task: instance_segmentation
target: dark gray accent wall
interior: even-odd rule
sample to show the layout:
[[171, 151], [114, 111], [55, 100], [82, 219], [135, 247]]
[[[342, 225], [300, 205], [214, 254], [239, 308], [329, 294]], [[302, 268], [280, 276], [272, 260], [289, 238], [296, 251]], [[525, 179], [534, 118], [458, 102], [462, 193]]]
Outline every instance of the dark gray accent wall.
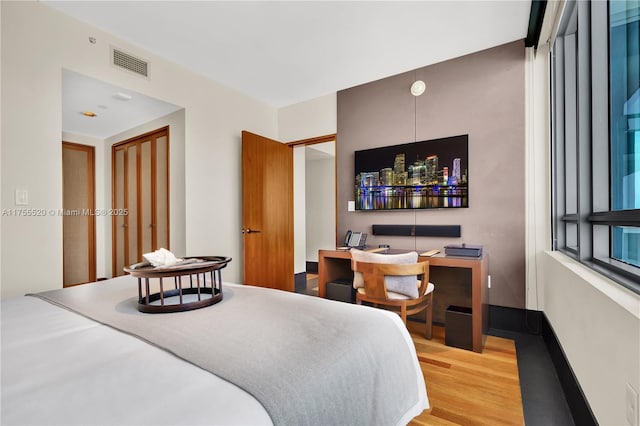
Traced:
[[[492, 281], [489, 304], [519, 308], [525, 308], [525, 102], [524, 97], [525, 43], [521, 40], [341, 91], [337, 95], [337, 184], [338, 234], [342, 236], [347, 229], [368, 232], [368, 245], [390, 244], [392, 248], [424, 251], [453, 243], [481, 244], [489, 255]], [[469, 208], [408, 211], [348, 212], [348, 200], [354, 200], [354, 151], [383, 146], [452, 136], [469, 134]], [[462, 225], [461, 238], [371, 236], [371, 224]], [[411, 83], [419, 79], [426, 83], [426, 91], [421, 97], [414, 97], [410, 92]]]

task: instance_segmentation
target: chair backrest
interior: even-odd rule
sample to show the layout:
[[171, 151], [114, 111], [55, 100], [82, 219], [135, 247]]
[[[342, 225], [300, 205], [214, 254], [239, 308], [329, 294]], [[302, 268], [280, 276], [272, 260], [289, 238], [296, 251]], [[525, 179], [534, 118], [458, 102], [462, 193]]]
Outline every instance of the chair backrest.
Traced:
[[[388, 299], [385, 281], [385, 276], [416, 276], [416, 280], [420, 280], [420, 285], [417, 298], [422, 298], [425, 294], [428, 286], [429, 272], [429, 261], [407, 264], [391, 264], [379, 263], [359, 262], [352, 260], [352, 268], [354, 272], [361, 272], [363, 275], [365, 294], [370, 298], [374, 298], [384, 300]], [[412, 284], [417, 286], [417, 281]]]

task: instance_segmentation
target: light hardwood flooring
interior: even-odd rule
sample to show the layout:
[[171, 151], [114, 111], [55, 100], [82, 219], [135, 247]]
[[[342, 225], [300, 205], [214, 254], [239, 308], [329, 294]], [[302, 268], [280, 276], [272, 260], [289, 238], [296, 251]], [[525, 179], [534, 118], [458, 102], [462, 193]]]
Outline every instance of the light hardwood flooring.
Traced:
[[524, 425], [524, 420], [515, 345], [513, 340], [492, 336], [487, 336], [483, 353], [477, 353], [444, 345], [444, 327], [433, 326], [433, 340], [424, 339], [424, 324], [408, 320], [408, 327], [414, 342], [427, 387], [427, 392], [431, 408], [412, 420], [411, 426], [429, 425]]
[[317, 281], [318, 275], [316, 274], [310, 273], [306, 273], [307, 284], [305, 293], [309, 295], [316, 296], [318, 295], [318, 279]]

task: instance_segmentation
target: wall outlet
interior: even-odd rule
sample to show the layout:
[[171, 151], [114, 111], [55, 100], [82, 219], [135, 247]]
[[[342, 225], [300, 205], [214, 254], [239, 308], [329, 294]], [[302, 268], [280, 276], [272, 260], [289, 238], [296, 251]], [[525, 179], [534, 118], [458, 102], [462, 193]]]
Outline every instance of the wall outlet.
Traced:
[[625, 403], [626, 417], [627, 421], [630, 426], [639, 426], [639, 421], [638, 412], [639, 400], [637, 391], [628, 383], [626, 385], [626, 405]]

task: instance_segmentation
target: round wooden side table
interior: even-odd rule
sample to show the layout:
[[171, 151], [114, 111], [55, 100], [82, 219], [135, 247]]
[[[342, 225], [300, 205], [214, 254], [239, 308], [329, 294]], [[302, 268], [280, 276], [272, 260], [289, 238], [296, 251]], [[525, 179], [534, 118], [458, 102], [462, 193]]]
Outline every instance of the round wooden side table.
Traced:
[[[138, 279], [138, 310], [145, 313], [163, 313], [187, 311], [213, 305], [223, 299], [221, 271], [231, 261], [230, 257], [217, 256], [185, 257], [184, 261], [176, 265], [167, 267], [140, 266], [140, 264], [132, 265], [123, 270]], [[159, 291], [151, 293], [151, 279], [158, 280]], [[173, 282], [172, 288], [165, 289], [166, 281]], [[207, 283], [207, 277], [211, 278]]]

